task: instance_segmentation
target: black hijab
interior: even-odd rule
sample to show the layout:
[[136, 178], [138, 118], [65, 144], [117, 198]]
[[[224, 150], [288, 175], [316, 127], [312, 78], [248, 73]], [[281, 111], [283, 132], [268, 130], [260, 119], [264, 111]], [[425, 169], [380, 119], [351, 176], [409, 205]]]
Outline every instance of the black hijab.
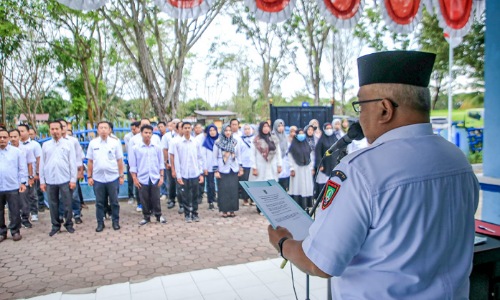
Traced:
[[[308, 165], [311, 161], [310, 156], [312, 150], [306, 138], [303, 142], [301, 142], [295, 137], [292, 141], [291, 146], [290, 144], [289, 152], [292, 156], [296, 164], [300, 166], [304, 166]], [[297, 129], [297, 136], [300, 131], [301, 131], [305, 132], [301, 129]]]

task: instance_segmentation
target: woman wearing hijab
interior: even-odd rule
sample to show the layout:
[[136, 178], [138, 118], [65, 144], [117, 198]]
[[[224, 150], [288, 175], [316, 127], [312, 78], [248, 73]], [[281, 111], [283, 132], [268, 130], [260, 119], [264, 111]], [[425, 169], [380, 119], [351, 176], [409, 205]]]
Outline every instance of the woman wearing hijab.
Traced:
[[214, 168], [214, 174], [218, 181], [218, 187], [219, 191], [218, 196], [218, 208], [224, 218], [229, 217], [236, 217], [234, 212], [239, 210], [238, 187], [238, 176], [243, 175], [243, 170], [239, 164], [239, 147], [235, 138], [233, 137], [230, 125], [227, 123], [222, 126], [222, 133], [214, 144], [213, 151], [214, 158], [217, 162], [217, 164]]
[[317, 119], [312, 119], [311, 121], [310, 119], [309, 125], [311, 125], [313, 127], [314, 131], [314, 135], [316, 143], [318, 141], [322, 134], [319, 123]]
[[306, 141], [309, 145], [311, 149], [312, 153], [311, 154], [311, 159], [314, 163], [315, 159], [315, 151], [317, 140], [314, 135], [315, 131], [314, 127], [311, 125], [307, 125], [304, 129], [304, 133], [306, 136]]
[[281, 119], [277, 119], [273, 125], [273, 129], [272, 134], [279, 139], [279, 147], [281, 152], [282, 164], [282, 169], [278, 176], [279, 180], [279, 184], [280, 184], [286, 192], [289, 188], [289, 178], [290, 174], [288, 161], [287, 156], [289, 144], [287, 135], [285, 133], [285, 122]]
[[296, 136], [297, 126], [291, 125], [293, 126], [290, 126], [289, 130], [288, 141], [289, 145], [290, 145], [295, 137]]
[[258, 133], [253, 141], [252, 167], [252, 171], [249, 177], [249, 181], [264, 181], [273, 179], [278, 181], [278, 176], [280, 172], [281, 174], [282, 164], [281, 151], [278, 138], [272, 135], [270, 127], [267, 122], [261, 122], [259, 125]]
[[214, 209], [215, 195], [215, 189], [214, 168], [217, 164], [217, 161], [214, 156], [213, 151], [214, 145], [217, 140], [219, 136], [217, 128], [214, 124], [209, 124], [205, 129], [205, 135], [206, 135], [201, 148], [201, 153], [204, 159], [204, 173], [205, 181], [207, 185], [207, 197], [209, 205], [209, 209], [212, 210]]
[[[240, 147], [240, 162], [243, 169], [243, 173], [241, 177], [240, 175], [239, 181], [248, 181], [249, 179], [250, 172], [252, 165], [252, 144], [254, 137], [254, 131], [250, 124], [244, 124], [242, 128], [243, 129], [241, 137], [242, 144]], [[249, 196], [244, 189], [240, 187], [240, 198], [243, 199], [243, 206], [247, 206], [251, 204], [253, 205], [253, 201], [251, 201]]]
[[331, 123], [325, 123], [323, 126], [323, 134], [316, 145], [315, 154], [315, 170], [318, 170], [318, 175], [317, 173], [316, 180], [315, 193], [314, 197], [317, 198], [322, 189], [336, 164], [336, 157], [332, 156], [327, 156], [321, 161], [327, 150], [338, 140], [334, 133], [333, 127]]
[[306, 138], [305, 130], [299, 129], [295, 138], [292, 142], [288, 153], [288, 157], [290, 165], [290, 183], [289, 194], [305, 211], [308, 208], [312, 207], [313, 201], [313, 185], [312, 174], [314, 174], [314, 165], [311, 159], [312, 150], [310, 145]]

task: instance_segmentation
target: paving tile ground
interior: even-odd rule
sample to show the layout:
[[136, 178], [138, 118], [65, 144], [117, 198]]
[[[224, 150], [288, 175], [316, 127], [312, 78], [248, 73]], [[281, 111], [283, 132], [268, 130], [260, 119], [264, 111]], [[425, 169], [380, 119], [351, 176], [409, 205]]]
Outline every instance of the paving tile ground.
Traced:
[[222, 218], [217, 211], [208, 211], [205, 198], [199, 209], [201, 222], [188, 224], [184, 222], [184, 216], [177, 213], [177, 208], [166, 210], [166, 203], [161, 204], [168, 221], [167, 225], [154, 222], [141, 227], [138, 223], [143, 215], [125, 201], [121, 201], [120, 222], [121, 230], [115, 232], [111, 227], [111, 221], [107, 219], [105, 231], [96, 234], [95, 206], [91, 204], [88, 209], [82, 211], [84, 224], [75, 225], [76, 233], [70, 234], [62, 228], [62, 232], [52, 237], [47, 236], [51, 228], [49, 211], [39, 213], [39, 220], [32, 229], [21, 229], [23, 240], [14, 243], [10, 237], [0, 244], [0, 300], [32, 297], [57, 292], [65, 292], [78, 289], [95, 287], [123, 282], [136, 282], [159, 276], [275, 258], [277, 254], [267, 240], [267, 220], [255, 212], [255, 207], [241, 206], [236, 218]]

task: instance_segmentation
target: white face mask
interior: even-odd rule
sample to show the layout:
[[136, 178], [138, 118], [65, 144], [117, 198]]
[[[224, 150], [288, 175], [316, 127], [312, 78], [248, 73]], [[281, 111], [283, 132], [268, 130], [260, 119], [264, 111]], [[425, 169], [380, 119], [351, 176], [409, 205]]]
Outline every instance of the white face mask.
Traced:
[[334, 132], [333, 129], [325, 129], [324, 132], [327, 136], [331, 136], [333, 133]]

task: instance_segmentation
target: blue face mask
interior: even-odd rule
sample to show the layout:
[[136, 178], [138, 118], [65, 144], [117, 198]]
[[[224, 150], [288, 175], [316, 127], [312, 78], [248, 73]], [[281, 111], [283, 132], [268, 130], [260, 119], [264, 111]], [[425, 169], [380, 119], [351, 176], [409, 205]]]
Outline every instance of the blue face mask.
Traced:
[[297, 134], [297, 137], [296, 135], [297, 140], [301, 142], [305, 140], [306, 136], [306, 135], [302, 133], [303, 134]]

